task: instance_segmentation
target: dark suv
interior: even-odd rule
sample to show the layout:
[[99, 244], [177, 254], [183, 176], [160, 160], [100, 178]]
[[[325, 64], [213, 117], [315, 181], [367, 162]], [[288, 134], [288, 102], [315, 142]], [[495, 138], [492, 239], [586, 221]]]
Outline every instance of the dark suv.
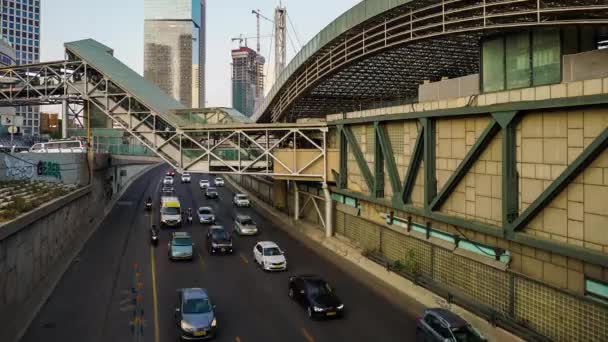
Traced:
[[344, 305], [327, 282], [315, 275], [302, 275], [298, 276], [293, 276], [289, 277], [288, 292], [289, 297], [305, 308], [310, 319], [340, 317], [344, 316]]
[[233, 244], [232, 239], [229, 233], [221, 226], [212, 226], [208, 231], [207, 236], [206, 234], [208, 252], [212, 255], [218, 253], [233, 253]]
[[418, 318], [417, 322], [416, 341], [430, 341], [453, 341], [458, 342], [465, 341], [470, 342], [487, 341], [481, 334], [462, 318], [454, 313], [445, 309], [439, 308], [434, 308], [425, 310], [422, 317]]

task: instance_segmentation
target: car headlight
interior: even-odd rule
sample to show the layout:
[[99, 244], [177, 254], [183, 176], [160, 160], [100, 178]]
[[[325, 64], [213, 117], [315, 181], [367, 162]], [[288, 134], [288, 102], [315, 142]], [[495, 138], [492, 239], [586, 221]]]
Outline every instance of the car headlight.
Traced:
[[313, 309], [315, 312], [320, 312], [324, 311], [324, 309], [319, 307], [314, 306]]
[[344, 304], [342, 304], [338, 306], [337, 309], [340, 310], [344, 309]]
[[212, 243], [212, 247], [215, 248], [219, 247], [218, 246], [218, 244], [214, 243]]
[[217, 319], [216, 321], [215, 317], [211, 323], [211, 327], [214, 328], [217, 326]]
[[195, 328], [187, 322], [183, 320], [180, 322], [180, 326], [182, 330], [187, 332], [191, 332], [195, 330]]

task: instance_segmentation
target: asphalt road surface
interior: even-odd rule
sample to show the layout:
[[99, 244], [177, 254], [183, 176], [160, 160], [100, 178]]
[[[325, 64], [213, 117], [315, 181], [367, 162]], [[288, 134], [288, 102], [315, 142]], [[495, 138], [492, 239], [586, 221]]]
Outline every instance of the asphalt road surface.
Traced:
[[[200, 178], [212, 179], [211, 175], [193, 175], [191, 184], [180, 184], [177, 175], [175, 187], [183, 208], [214, 207], [219, 224], [231, 229], [233, 216], [237, 211], [251, 215], [258, 224], [262, 234], [255, 237], [234, 237], [235, 254], [225, 256], [210, 256], [204, 248], [206, 227], [195, 222], [192, 226], [185, 225], [178, 230], [191, 232], [195, 243], [195, 260], [188, 262], [170, 262], [167, 257], [167, 244], [171, 229], [162, 229], [159, 247], [152, 247], [149, 238], [149, 228], [153, 221], [158, 224], [158, 204], [161, 179], [168, 167], [157, 167], [133, 183], [116, 205], [63, 277], [58, 286], [30, 327], [22, 341], [91, 341], [148, 341], [161, 342], [178, 340], [178, 331], [173, 316], [177, 298], [176, 289], [187, 287], [206, 287], [217, 308], [219, 335], [216, 340], [244, 342], [255, 341], [305, 342], [326, 341], [402, 341], [413, 340], [415, 335], [415, 317], [365, 285], [275, 226], [252, 209], [234, 209], [231, 203], [233, 192], [227, 187], [219, 188], [220, 200], [206, 200], [198, 185]], [[346, 315], [341, 320], [309, 321], [304, 309], [292, 302], [287, 295], [287, 277], [292, 274], [317, 274], [323, 277], [332, 285], [345, 305]], [[276, 241], [286, 254], [290, 270], [280, 273], [265, 273], [255, 265], [252, 259], [253, 245], [260, 240]], [[155, 209], [150, 213], [143, 211], [143, 203], [148, 196], [155, 198]]]

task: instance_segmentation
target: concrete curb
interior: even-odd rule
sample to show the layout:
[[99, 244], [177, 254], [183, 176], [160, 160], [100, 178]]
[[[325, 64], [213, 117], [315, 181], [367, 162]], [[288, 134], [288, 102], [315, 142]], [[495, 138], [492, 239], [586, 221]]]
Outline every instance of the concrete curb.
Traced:
[[[484, 319], [456, 305], [447, 303], [443, 298], [399, 275], [389, 271], [384, 267], [370, 260], [362, 255], [362, 249], [358, 248], [339, 236], [326, 238], [323, 231], [316, 228], [311, 224], [300, 221], [296, 221], [285, 214], [272, 207], [236, 183], [233, 179], [226, 177], [229, 185], [240, 192], [249, 194], [250, 198], [256, 209], [261, 211], [279, 227], [292, 236], [302, 242], [320, 255], [326, 258], [346, 271], [357, 276], [357, 279], [361, 279], [360, 275], [362, 271], [373, 280], [363, 282], [381, 295], [411, 313], [419, 315], [425, 307], [444, 307], [456, 313], [474, 325], [489, 341], [524, 341], [502, 328], [494, 327]], [[348, 262], [352, 267], [346, 267], [341, 263], [336, 262], [336, 256]], [[318, 249], [319, 245], [324, 246], [323, 250]], [[288, 229], [284, 227], [289, 227], [295, 229]]]
[[4, 341], [19, 342], [23, 337], [43, 306], [51, 295], [61, 279], [90, 238], [97, 230], [107, 215], [114, 206], [118, 200], [130, 186], [135, 181], [140, 177], [155, 168], [161, 165], [160, 163], [148, 166], [132, 177], [125, 185], [119, 194], [104, 208], [103, 215], [95, 225], [88, 231], [83, 233], [82, 239], [77, 239], [71, 253], [67, 253], [59, 260], [54, 265], [49, 277], [38, 285], [38, 289], [37, 293], [32, 294], [31, 298], [22, 305], [21, 308], [31, 308], [27, 310], [22, 309], [21, 318], [18, 312], [16, 318], [12, 323], [13, 331], [5, 333], [6, 336], [0, 336], [0, 340]]

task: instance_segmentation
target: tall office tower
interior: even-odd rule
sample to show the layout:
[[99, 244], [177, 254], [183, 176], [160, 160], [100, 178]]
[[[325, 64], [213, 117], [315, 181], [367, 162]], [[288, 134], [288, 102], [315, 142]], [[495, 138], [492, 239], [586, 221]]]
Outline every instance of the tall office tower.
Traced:
[[[17, 64], [27, 64], [38, 63], [40, 60], [40, 0], [3, 0], [1, 8], [2, 36], [10, 41], [16, 52], [16, 60]], [[17, 107], [17, 115], [23, 116], [23, 124], [21, 132], [26, 135], [39, 135], [40, 131], [40, 118], [38, 105], [29, 107]]]
[[154, 83], [185, 106], [194, 108], [205, 107], [205, 84], [206, 0], [144, 0], [145, 15], [144, 32], [144, 78]]
[[[0, 67], [4, 67], [14, 65], [16, 64], [16, 57], [15, 50], [11, 43], [5, 38], [0, 38]], [[16, 115], [16, 112], [15, 108], [9, 107], [0, 108], [0, 114]], [[9, 133], [8, 126], [0, 125], [0, 136], [5, 135]]]
[[239, 111], [248, 117], [252, 116], [258, 104], [263, 100], [264, 90], [264, 83], [263, 70], [265, 59], [255, 51], [245, 46], [238, 49], [232, 50], [232, 106]]

